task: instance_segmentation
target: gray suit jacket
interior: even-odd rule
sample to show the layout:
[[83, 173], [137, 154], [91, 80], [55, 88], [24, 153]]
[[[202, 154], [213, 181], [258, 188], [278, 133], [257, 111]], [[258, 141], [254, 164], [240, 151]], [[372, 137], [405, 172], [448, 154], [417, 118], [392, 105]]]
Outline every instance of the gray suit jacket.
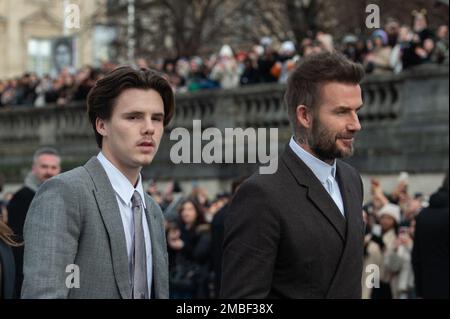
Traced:
[[[131, 298], [131, 289], [125, 236], [119, 209], [114, 191], [105, 171], [97, 158], [93, 157], [83, 167], [79, 167], [50, 179], [41, 186], [33, 200], [27, 215], [24, 231], [25, 246], [24, 267], [24, 281], [22, 291], [22, 298], [92, 298], [111, 299], [120, 298], [127, 299]], [[152, 198], [146, 195], [145, 199], [147, 208], [146, 216], [151, 237], [153, 258], [153, 281], [152, 298], [168, 298], [168, 265], [167, 250], [162, 212]], [[73, 274], [67, 266], [75, 263], [79, 268], [79, 288], [68, 288], [66, 283]]]

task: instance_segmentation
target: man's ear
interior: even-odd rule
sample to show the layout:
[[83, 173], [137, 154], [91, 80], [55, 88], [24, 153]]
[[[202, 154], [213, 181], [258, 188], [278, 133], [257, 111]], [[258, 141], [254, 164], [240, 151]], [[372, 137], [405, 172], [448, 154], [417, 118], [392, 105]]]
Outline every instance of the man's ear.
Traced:
[[298, 122], [302, 127], [306, 128], [310, 128], [312, 124], [312, 119], [313, 121], [312, 115], [310, 110], [307, 106], [303, 105], [299, 105], [296, 109], [296, 117]]
[[96, 123], [96, 131], [101, 135], [104, 137], [107, 136], [107, 132], [105, 120], [98, 117], [96, 119], [95, 125]]

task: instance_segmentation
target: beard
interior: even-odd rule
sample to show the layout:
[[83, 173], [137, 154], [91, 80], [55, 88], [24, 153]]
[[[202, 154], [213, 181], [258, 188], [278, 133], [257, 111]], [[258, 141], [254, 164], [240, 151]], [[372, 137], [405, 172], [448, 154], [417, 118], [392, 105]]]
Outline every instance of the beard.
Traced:
[[344, 158], [352, 156], [354, 151], [353, 144], [348, 147], [340, 148], [337, 143], [338, 139], [347, 138], [349, 139], [354, 137], [355, 133], [348, 132], [338, 133], [330, 130], [320, 122], [320, 120], [316, 117], [313, 121], [312, 129], [308, 133], [308, 144], [311, 150], [316, 154], [318, 158], [325, 162], [332, 161], [337, 158]]

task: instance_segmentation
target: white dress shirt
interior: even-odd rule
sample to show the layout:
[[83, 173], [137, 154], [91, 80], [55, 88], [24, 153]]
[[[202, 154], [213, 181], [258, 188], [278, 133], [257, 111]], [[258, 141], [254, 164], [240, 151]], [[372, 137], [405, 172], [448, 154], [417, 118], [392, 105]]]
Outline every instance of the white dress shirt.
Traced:
[[292, 137], [289, 144], [290, 147], [294, 152], [311, 170], [321, 183], [333, 200], [343, 216], [345, 217], [344, 211], [344, 207], [342, 198], [339, 186], [336, 180], [336, 159], [333, 164], [334, 165], [330, 165], [317, 158], [305, 150], [295, 141], [294, 137]]
[[[123, 224], [126, 242], [130, 276], [130, 287], [132, 287], [132, 281], [131, 281], [133, 270], [132, 265], [134, 241], [134, 223], [131, 200], [135, 190], [141, 195], [144, 212], [146, 207], [141, 175], [139, 175], [139, 179], [136, 188], [129, 181], [100, 151], [97, 157], [105, 170], [115, 192], [118, 205], [120, 210], [120, 214]], [[147, 262], [147, 277], [149, 293], [148, 295], [151, 297], [152, 270], [152, 254], [150, 234], [147, 221], [146, 214], [142, 214], [142, 222], [144, 234], [146, 252]]]

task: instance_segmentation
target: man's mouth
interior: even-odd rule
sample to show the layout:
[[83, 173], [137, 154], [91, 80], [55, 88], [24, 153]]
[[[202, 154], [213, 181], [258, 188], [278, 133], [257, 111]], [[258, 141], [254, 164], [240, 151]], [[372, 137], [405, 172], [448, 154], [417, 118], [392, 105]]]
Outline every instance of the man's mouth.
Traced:
[[340, 140], [344, 143], [344, 145], [348, 146], [352, 146], [352, 145], [354, 141], [354, 136], [340, 136], [336, 138]]
[[147, 141], [143, 141], [145, 142], [142, 142], [137, 145], [140, 150], [145, 153], [152, 152], [155, 147], [155, 144], [153, 142]]
[[154, 146], [154, 143], [150, 142], [141, 142], [143, 143], [139, 143], [138, 146]]

